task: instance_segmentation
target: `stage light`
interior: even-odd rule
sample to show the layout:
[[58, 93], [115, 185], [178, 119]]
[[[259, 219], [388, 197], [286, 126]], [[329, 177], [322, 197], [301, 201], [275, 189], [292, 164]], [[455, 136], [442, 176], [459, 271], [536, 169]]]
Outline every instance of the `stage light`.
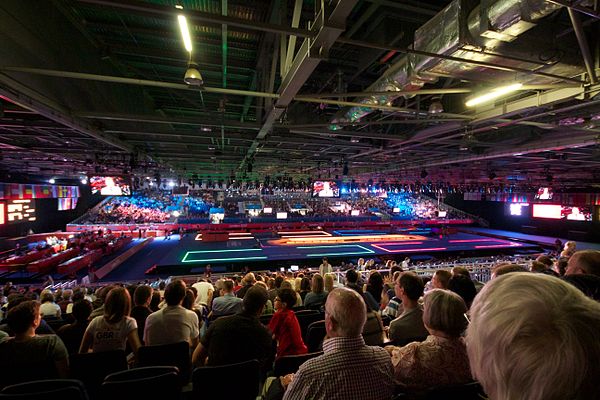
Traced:
[[192, 43], [186, 17], [183, 15], [178, 15], [178, 20], [181, 33], [184, 44], [185, 49], [190, 53], [192, 52]]
[[172, 212], [172, 215], [177, 218], [178, 217], [180, 216], [180, 212], [176, 210]]
[[47, 181], [51, 184], [55, 184], [56, 180], [53, 178], [52, 178]]
[[428, 110], [430, 114], [435, 114], [442, 113], [444, 112], [444, 108], [439, 97], [434, 97], [432, 102], [429, 107], [429, 110]]
[[175, 186], [175, 182], [171, 180], [169, 181], [168, 182], [168, 186], [172, 188], [173, 187]]
[[521, 89], [523, 85], [520, 83], [515, 83], [510, 85], [499, 87], [492, 89], [488, 92], [469, 100], [464, 104], [468, 107], [473, 107], [477, 105], [485, 103], [508, 94]]
[[86, 177], [82, 177], [80, 181], [81, 183], [81, 184], [85, 185], [89, 182], [88, 181]]

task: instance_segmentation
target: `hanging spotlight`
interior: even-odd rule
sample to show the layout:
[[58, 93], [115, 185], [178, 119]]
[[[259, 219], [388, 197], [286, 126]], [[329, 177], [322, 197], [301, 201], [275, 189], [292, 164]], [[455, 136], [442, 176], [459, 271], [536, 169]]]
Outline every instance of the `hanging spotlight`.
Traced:
[[191, 86], [203, 86], [203, 79], [201, 74], [198, 69], [198, 65], [195, 63], [190, 61], [187, 69], [184, 76], [184, 82]]
[[52, 178], [47, 181], [51, 184], [55, 184], [56, 182], [57, 181], [53, 178]]
[[488, 102], [495, 99], [503, 96], [518, 90], [523, 86], [520, 82], [506, 86], [498, 87], [493, 89], [488, 92], [481, 95], [468, 100], [465, 104], [467, 107], [471, 107]]
[[85, 185], [89, 182], [88, 181], [86, 177], [82, 177], [80, 180], [81, 184]]
[[444, 112], [444, 108], [440, 98], [438, 97], [434, 97], [433, 99], [432, 97], [432, 102], [429, 107], [429, 110], [428, 110], [430, 114], [437, 114], [442, 113]]

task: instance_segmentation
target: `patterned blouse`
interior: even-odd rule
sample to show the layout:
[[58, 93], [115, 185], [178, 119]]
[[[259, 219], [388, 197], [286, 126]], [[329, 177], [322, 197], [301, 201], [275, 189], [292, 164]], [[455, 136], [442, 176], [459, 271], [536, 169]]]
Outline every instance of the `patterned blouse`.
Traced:
[[394, 366], [396, 380], [411, 390], [419, 390], [433, 387], [453, 385], [466, 383], [473, 380], [471, 374], [465, 344], [463, 338], [446, 338], [430, 335], [424, 342], [414, 342], [402, 347], [395, 347], [392, 352], [392, 362]]

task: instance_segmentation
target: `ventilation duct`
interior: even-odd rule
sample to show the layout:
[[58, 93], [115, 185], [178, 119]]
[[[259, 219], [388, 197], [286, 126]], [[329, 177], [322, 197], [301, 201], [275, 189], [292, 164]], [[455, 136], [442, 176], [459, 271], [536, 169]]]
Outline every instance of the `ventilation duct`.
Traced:
[[[413, 46], [415, 50], [536, 71], [541, 69], [545, 72], [565, 76], [574, 76], [585, 71], [580, 62], [577, 45], [570, 47], [572, 51], [561, 51], [560, 57], [550, 54], [546, 62], [530, 61], [532, 54], [539, 54], [539, 47], [533, 41], [553, 37], [536, 31], [536, 36], [519, 41], [518, 38], [537, 25], [537, 21], [558, 10], [561, 6], [542, 0], [483, 0], [479, 3], [468, 0], [455, 0], [439, 13], [416, 31]], [[366, 90], [372, 92], [417, 90], [427, 83], [435, 83], [440, 76], [449, 76], [477, 81], [482, 74], [497, 80], [516, 78], [515, 72], [492, 69], [487, 67], [444, 59], [413, 54], [409, 54], [398, 61], [379, 79]], [[401, 95], [390, 94], [359, 99], [355, 101], [366, 105], [362, 107], [353, 107], [342, 112], [332, 120], [331, 130], [341, 129], [338, 123], [355, 122], [374, 111], [367, 105], [388, 105]], [[544, 84], [553, 83], [554, 79], [536, 75], [519, 76], [520, 82], [526, 84]]]

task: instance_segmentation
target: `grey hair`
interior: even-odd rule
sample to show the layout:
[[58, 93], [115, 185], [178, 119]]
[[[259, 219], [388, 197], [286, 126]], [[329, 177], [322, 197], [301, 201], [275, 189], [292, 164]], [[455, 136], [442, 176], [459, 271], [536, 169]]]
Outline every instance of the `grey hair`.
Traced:
[[354, 290], [345, 288], [338, 288], [330, 292], [327, 298], [325, 309], [335, 324], [335, 330], [340, 336], [347, 337], [357, 337], [361, 335], [366, 321], [366, 315], [367, 311], [366, 304], [360, 294]]
[[465, 316], [467, 309], [465, 302], [459, 295], [449, 290], [439, 289], [434, 289], [427, 292], [424, 298], [424, 303], [423, 322], [428, 328], [440, 331], [452, 337], [458, 337], [463, 333], [467, 326], [467, 320]]
[[507, 274], [489, 282], [475, 299], [471, 311], [471, 323], [468, 328], [466, 338], [471, 370], [475, 379], [479, 380], [489, 397], [495, 400], [580, 400], [596, 398], [598, 393], [597, 381], [600, 374], [600, 304], [584, 296], [579, 290], [560, 279], [542, 274]]

